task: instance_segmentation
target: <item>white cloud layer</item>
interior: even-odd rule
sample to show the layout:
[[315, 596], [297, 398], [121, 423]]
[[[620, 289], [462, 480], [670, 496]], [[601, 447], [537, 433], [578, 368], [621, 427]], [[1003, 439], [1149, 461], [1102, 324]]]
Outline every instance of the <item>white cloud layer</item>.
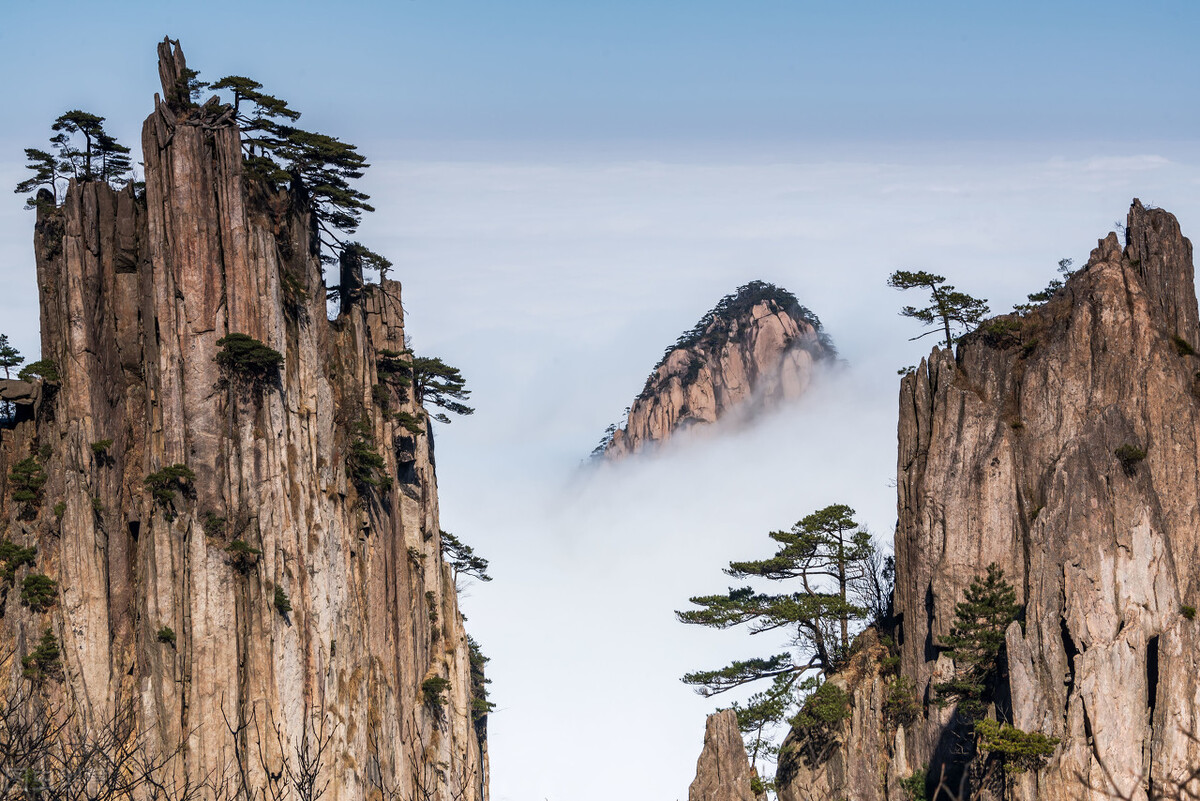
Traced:
[[[935, 270], [1001, 311], [1047, 284], [1062, 256], [1081, 263], [1136, 196], [1177, 213], [1186, 233], [1200, 231], [1199, 154], [1097, 146], [1006, 152], [980, 145], [953, 151], [804, 159], [728, 158], [692, 162], [442, 161], [376, 163], [368, 179], [378, 212], [363, 228], [361, 239], [396, 261], [416, 348], [464, 368], [479, 413], [437, 429], [443, 524], [492, 560], [494, 583], [473, 586], [463, 604], [472, 630], [490, 655], [496, 711], [490, 724], [493, 797], [499, 801], [684, 798], [700, 748], [704, 715], [714, 707], [679, 682], [681, 673], [770, 649], [742, 635], [685, 627], [672, 619], [689, 595], [723, 590], [726, 561], [769, 554], [767, 534], [832, 501], [851, 504], [878, 537], [889, 540], [894, 520], [896, 368], [917, 362], [933, 340], [908, 341], [918, 330], [895, 313], [906, 299], [883, 283], [894, 268]], [[851, 367], [826, 381], [804, 402], [735, 435], [682, 443], [659, 456], [582, 474], [578, 463], [636, 394], [664, 347], [735, 286], [757, 278], [779, 283], [819, 315]], [[37, 314], [31, 250], [32, 217], [14, 197], [0, 208], [0, 325], [31, 358], [37, 353]], [[0, 183], [15, 184], [19, 166], [0, 163]]]

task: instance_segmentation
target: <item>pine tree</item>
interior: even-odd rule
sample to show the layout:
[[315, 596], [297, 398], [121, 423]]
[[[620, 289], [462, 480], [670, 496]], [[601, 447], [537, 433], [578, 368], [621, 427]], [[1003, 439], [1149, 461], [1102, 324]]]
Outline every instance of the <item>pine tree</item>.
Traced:
[[1001, 669], [1000, 655], [1004, 650], [1006, 629], [1021, 613], [1014, 588], [1004, 580], [1004, 572], [994, 563], [989, 565], [985, 577], [976, 577], [965, 592], [964, 600], [955, 606], [955, 624], [950, 633], [940, 644], [955, 663], [955, 674], [951, 680], [934, 685], [934, 689], [941, 700], [957, 699], [959, 715], [970, 721], [978, 720], [986, 713], [988, 701], [994, 694], [996, 681]]
[[[60, 181], [67, 179], [70, 166], [49, 152], [34, 148], [26, 148], [24, 152], [28, 162], [26, 166], [34, 175], [18, 183], [14, 191], [19, 194], [33, 193], [40, 188], [46, 188], [51, 194], [54, 204], [57, 205], [59, 192], [58, 185]], [[26, 199], [26, 209], [34, 209], [37, 205], [37, 197], [32, 195]]]
[[936, 327], [911, 339], [915, 340], [934, 333], [944, 333], [946, 347], [952, 347], [956, 339], [952, 334], [952, 326], [959, 326], [968, 330], [977, 326], [989, 310], [985, 299], [977, 299], [964, 293], [956, 291], [954, 287], [945, 283], [945, 277], [922, 271], [911, 271], [897, 270], [888, 278], [888, 286], [902, 290], [922, 288], [930, 291], [930, 305], [920, 308], [906, 305], [899, 314]]
[[120, 179], [132, 170], [131, 149], [122, 145], [113, 137], [101, 129], [96, 136], [96, 155], [101, 163], [97, 176], [100, 180], [111, 183]]
[[[455, 414], [462, 415], [472, 415], [475, 409], [463, 403], [471, 394], [459, 369], [445, 364], [440, 358], [414, 356], [410, 365], [414, 398], [418, 404], [431, 403]], [[450, 419], [444, 414], [435, 414], [434, 419], [443, 423], [449, 423]]]
[[774, 557], [765, 560], [731, 563], [725, 573], [738, 578], [759, 577], [777, 581], [796, 581], [799, 591], [776, 594], [757, 593], [752, 587], [731, 588], [726, 594], [692, 597], [690, 602], [701, 608], [675, 613], [681, 622], [723, 629], [748, 623], [751, 634], [784, 629], [793, 635], [799, 652], [735, 661], [723, 669], [688, 673], [683, 681], [697, 686], [702, 695], [712, 695], [761, 679], [817, 671], [830, 674], [842, 661], [848, 648], [851, 626], [866, 617], [867, 610], [857, 590], [866, 572], [871, 569], [873, 548], [869, 533], [853, 520], [854, 510], [837, 503], [806, 516], [787, 531], [772, 532], [768, 535], [780, 545]]
[[4, 370], [6, 380], [11, 377], [10, 370], [19, 367], [25, 360], [17, 349], [10, 345], [7, 334], [0, 334], [0, 369]]
[[84, 139], [84, 147], [82, 151], [70, 144], [71, 140], [65, 137], [56, 137], [52, 142], [60, 147], [60, 154], [73, 168], [75, 176], [81, 180], [91, 180], [96, 176], [92, 169], [93, 147], [102, 134], [104, 118], [81, 110], [75, 109], [60, 115], [51, 126], [52, 130], [65, 135], [81, 134]]
[[1058, 272], [1063, 278], [1052, 278], [1046, 288], [1038, 292], [1027, 295], [1028, 303], [1014, 304], [1013, 309], [1019, 313], [1026, 313], [1049, 300], [1065, 286], [1065, 281], [1074, 275], [1076, 271], [1071, 269], [1074, 260], [1068, 258], [1063, 258], [1058, 261]]
[[356, 231], [363, 213], [373, 211], [368, 195], [353, 187], [351, 182], [362, 177], [369, 164], [353, 145], [333, 137], [286, 124], [298, 120], [301, 115], [280, 98], [262, 91], [262, 84], [244, 76], [226, 76], [212, 84], [212, 89], [231, 92], [235, 118], [242, 130], [248, 171], [275, 186], [290, 181], [303, 191], [312, 209], [320, 241], [329, 252], [321, 254], [323, 263], [332, 265], [343, 251], [354, 248], [366, 267], [379, 270], [383, 279], [392, 263], [358, 243], [345, 241], [343, 237]]
[[489, 561], [475, 553], [472, 547], [464, 543], [451, 533], [443, 530], [440, 534], [441, 538], [441, 549], [443, 556], [452, 569], [453, 579], [457, 582], [459, 574], [470, 576], [484, 582], [489, 582], [493, 579], [487, 572]]

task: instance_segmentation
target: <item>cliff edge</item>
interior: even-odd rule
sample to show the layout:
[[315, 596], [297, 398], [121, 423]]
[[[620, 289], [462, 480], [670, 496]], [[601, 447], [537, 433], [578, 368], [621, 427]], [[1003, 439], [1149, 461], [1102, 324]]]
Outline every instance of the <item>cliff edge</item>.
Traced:
[[[1200, 752], [1200, 621], [1195, 618], [1200, 588], [1200, 368], [1194, 345], [1200, 341], [1191, 247], [1172, 214], [1133, 201], [1123, 243], [1114, 233], [1101, 240], [1086, 264], [1048, 302], [1026, 314], [996, 317], [962, 340], [955, 351], [936, 349], [900, 387], [897, 526], [896, 535], [895, 632], [900, 674], [913, 685], [921, 713], [903, 726], [887, 719], [869, 694], [855, 694], [855, 712], [838, 733], [838, 759], [862, 759], [872, 770], [830, 784], [821, 767], [805, 763], [794, 750], [780, 762], [782, 800], [824, 798], [832, 791], [857, 799], [910, 799], [901, 782], [925, 768], [929, 798], [942, 772], [970, 798], [1174, 799], [1195, 797]], [[971, 736], [955, 723], [953, 705], [939, 706], [931, 686], [952, 676], [956, 666], [943, 645], [967, 586], [993, 562], [1004, 570], [1024, 611], [1008, 628], [994, 713], [1022, 730], [1060, 739], [1041, 768], [974, 787], [981, 773]]]

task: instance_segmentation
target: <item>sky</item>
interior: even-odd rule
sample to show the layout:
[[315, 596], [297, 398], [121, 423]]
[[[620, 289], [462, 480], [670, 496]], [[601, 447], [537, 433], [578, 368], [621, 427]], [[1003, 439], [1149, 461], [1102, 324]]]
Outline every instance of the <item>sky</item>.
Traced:
[[[462, 606], [487, 654], [497, 709], [489, 725], [494, 800], [684, 799], [701, 745], [705, 714], [718, 706], [678, 682], [682, 673], [773, 649], [741, 634], [688, 628], [673, 620], [690, 595], [723, 591], [722, 564], [771, 553], [766, 534], [834, 501], [851, 504], [886, 549], [894, 524], [896, 369], [919, 361], [931, 343], [895, 312], [911, 300], [884, 285], [897, 268], [934, 270], [1002, 312], [1047, 284], [1060, 257], [1082, 265], [1095, 242], [1121, 221], [1134, 196], [1176, 213], [1187, 235], [1200, 229], [1199, 67], [1191, 48], [1200, 8], [1190, 3], [1043, 3], [571, 2], [408, 1], [383, 3], [112, 3], [57, 2], [53, 30], [35, 4], [0, 4], [0, 72], [7, 94], [0, 136], [0, 186], [21, 179], [21, 148], [44, 144], [53, 117], [76, 106], [104, 115], [118, 138], [135, 145], [157, 85], [153, 47], [165, 34], [181, 39], [190, 65], [207, 77], [248, 74], [305, 113], [301, 123], [358, 144], [373, 165], [362, 183], [377, 208], [360, 229], [361, 240], [395, 262], [415, 347], [464, 369], [478, 413], [436, 429], [442, 524], [492, 560], [493, 582], [468, 587]], [[661, 454], [595, 470], [580, 469], [583, 458], [638, 391], [662, 350], [726, 293], [755, 278], [785, 286], [822, 319], [846, 363], [818, 379], [811, 396], [747, 429], [721, 430], [674, 444]], [[38, 342], [30, 212], [11, 194], [0, 207], [0, 330], [32, 357]]]

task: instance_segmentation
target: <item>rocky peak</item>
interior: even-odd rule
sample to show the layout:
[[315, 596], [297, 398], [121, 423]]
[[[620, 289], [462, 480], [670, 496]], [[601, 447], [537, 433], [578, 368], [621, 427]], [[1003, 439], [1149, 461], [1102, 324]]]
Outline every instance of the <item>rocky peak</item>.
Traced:
[[835, 359], [836, 353], [817, 316], [801, 305], [790, 291], [756, 280], [726, 296], [666, 350], [630, 407], [623, 427], [612, 426], [593, 454], [614, 459], [661, 444], [676, 432], [698, 424], [710, 424], [732, 413], [748, 415], [800, 397], [809, 387], [818, 363]]
[[[855, 713], [838, 746], [842, 759], [865, 758], [857, 749], [879, 729], [882, 746], [865, 760], [879, 769], [832, 790], [856, 798], [904, 798], [903, 782], [920, 770], [966, 784], [970, 798], [1031, 800], [1044, 798], [1133, 799], [1190, 797], [1179, 790], [1200, 762], [1200, 624], [1195, 612], [1200, 585], [1200, 394], [1197, 390], [1197, 305], [1193, 281], [1192, 248], [1172, 214], [1133, 201], [1123, 244], [1114, 233], [1099, 241], [1087, 264], [1041, 307], [985, 322], [953, 351], [937, 348], [913, 375], [903, 378], [900, 393], [895, 604], [900, 673], [923, 704], [923, 714], [901, 728], [857, 695]], [[994, 563], [1004, 570], [1024, 613], [1008, 628], [991, 714], [1026, 732], [1037, 732], [1060, 741], [1041, 768], [1010, 775], [975, 749], [974, 736], [948, 706], [939, 705], [932, 685], [950, 679], [958, 668], [942, 645], [955, 622], [955, 608], [971, 581]], [[792, 776], [786, 796], [799, 799], [825, 773], [785, 756]]]
[[703, 748], [697, 763], [696, 777], [690, 786], [688, 796], [689, 801], [762, 801], [763, 796], [755, 793], [753, 782], [755, 774], [749, 761], [738, 725], [736, 712], [730, 708], [707, 716]]
[[[188, 74], [177, 42], [160, 46], [160, 72], [170, 103], [158, 101], [143, 128], [146, 195], [94, 181], [72, 183], [60, 208], [39, 208], [35, 232], [43, 358], [57, 367], [54, 377], [0, 387], [19, 409], [0, 423], [0, 544], [13, 574], [0, 582], [0, 660], [0, 708], [33, 701], [18, 694], [35, 667], [42, 707], [76, 740], [113, 731], [109, 742], [155, 766], [149, 781], [166, 799], [202, 789], [206, 798], [299, 797], [325, 786], [327, 799], [398, 798], [479, 801], [487, 794], [486, 738], [473, 701], [469, 647], [451, 573], [441, 551], [436, 479], [425, 413], [411, 396], [378, 375], [380, 352], [405, 349], [399, 282], [368, 283], [333, 322], [327, 319], [327, 294], [305, 204], [265, 192], [243, 170], [240, 131], [216, 102], [193, 108], [171, 90]], [[229, 334], [248, 335], [282, 360], [270, 380], [249, 384], [217, 359]], [[36, 573], [44, 594], [33, 606], [12, 589]], [[307, 791], [294, 783], [301, 772], [312, 779]], [[412, 430], [399, 415], [426, 423]]]

